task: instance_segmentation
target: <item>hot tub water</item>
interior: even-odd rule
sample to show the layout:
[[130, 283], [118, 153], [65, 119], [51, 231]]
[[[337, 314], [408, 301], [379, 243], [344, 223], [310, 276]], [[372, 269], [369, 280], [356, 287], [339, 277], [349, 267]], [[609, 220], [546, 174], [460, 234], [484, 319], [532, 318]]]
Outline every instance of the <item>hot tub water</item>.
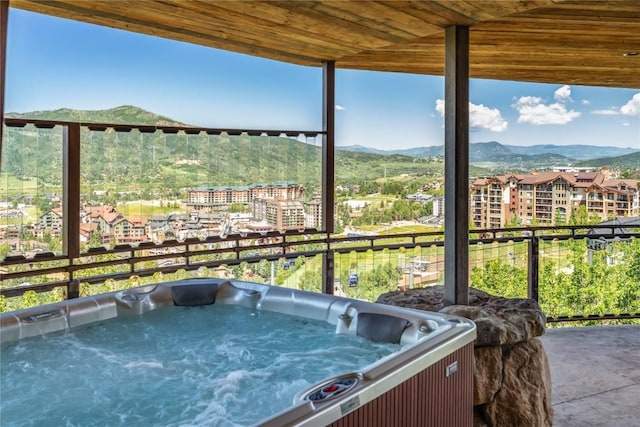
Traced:
[[241, 426], [253, 424], [291, 406], [295, 395], [301, 390], [319, 381], [342, 373], [356, 371], [399, 350], [401, 345], [374, 342], [352, 335], [335, 334], [335, 326], [326, 322], [239, 306], [214, 304], [200, 307], [165, 307], [150, 311], [141, 316], [120, 317], [76, 328], [70, 333], [52, 333], [15, 342], [3, 347], [1, 357], [0, 387], [1, 399], [0, 413], [3, 425], [22, 426], [160, 425], [167, 426], [210, 425], [221, 426]]

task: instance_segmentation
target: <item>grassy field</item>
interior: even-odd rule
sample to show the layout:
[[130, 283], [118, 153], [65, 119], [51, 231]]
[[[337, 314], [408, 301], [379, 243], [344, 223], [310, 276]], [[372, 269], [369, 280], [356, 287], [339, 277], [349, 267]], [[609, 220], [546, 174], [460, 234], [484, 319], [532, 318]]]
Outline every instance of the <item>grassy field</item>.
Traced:
[[40, 189], [43, 195], [46, 193], [56, 193], [61, 194], [62, 188], [58, 186], [45, 185], [41, 185], [38, 190], [38, 180], [34, 177], [23, 179], [16, 178], [16, 177], [7, 173], [0, 173], [0, 198], [6, 200], [7, 197], [24, 195], [25, 196], [37, 196]]
[[420, 224], [412, 224], [410, 225], [399, 225], [390, 227], [388, 231], [384, 234], [410, 233], [418, 233], [427, 232], [438, 231], [441, 229], [438, 227], [433, 227]]
[[148, 218], [154, 215], [167, 215], [179, 211], [184, 213], [184, 209], [181, 207], [176, 208], [171, 206], [175, 206], [176, 202], [179, 206], [179, 202], [174, 200], [175, 201], [163, 201], [163, 206], [160, 206], [160, 201], [132, 201], [120, 204], [116, 207], [116, 210], [126, 216], [136, 216]]

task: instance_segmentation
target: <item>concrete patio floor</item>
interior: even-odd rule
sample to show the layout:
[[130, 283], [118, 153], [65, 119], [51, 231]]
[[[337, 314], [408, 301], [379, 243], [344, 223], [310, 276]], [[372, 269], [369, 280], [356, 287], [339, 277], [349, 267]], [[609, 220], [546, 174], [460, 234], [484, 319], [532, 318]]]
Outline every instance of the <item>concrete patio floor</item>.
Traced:
[[622, 325], [620, 326], [602, 326], [551, 328], [541, 337], [549, 359], [552, 381], [552, 399], [554, 410], [554, 427], [640, 427], [640, 325]]

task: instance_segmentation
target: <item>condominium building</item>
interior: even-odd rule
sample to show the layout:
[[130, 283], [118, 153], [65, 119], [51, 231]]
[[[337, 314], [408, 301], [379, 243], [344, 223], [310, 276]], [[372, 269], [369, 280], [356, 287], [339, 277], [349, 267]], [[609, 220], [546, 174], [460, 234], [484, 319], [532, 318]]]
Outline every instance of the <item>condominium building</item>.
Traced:
[[472, 184], [470, 190], [470, 221], [478, 228], [501, 228], [512, 221], [513, 216], [517, 214], [519, 206], [520, 196], [518, 189], [518, 182], [525, 176], [515, 175], [510, 175], [506, 176], [496, 176], [488, 178], [478, 178]]
[[438, 196], [440, 197], [434, 197], [432, 200], [432, 214], [437, 217], [440, 217], [438, 218], [444, 217], [445, 211], [445, 200], [443, 196]]
[[243, 186], [217, 186], [211, 187], [205, 186], [195, 187], [188, 190], [187, 199], [187, 205], [191, 208], [196, 210], [226, 207], [236, 203], [240, 203], [248, 207], [250, 207], [255, 199], [263, 199], [272, 200], [276, 199], [295, 200], [302, 198], [305, 194], [305, 189], [301, 185], [294, 182], [283, 181], [266, 184], [255, 184]]
[[526, 175], [504, 175], [485, 178], [478, 178], [470, 185], [470, 221], [475, 227], [484, 229], [493, 228], [503, 228], [512, 224], [515, 218], [523, 225], [539, 224], [544, 225], [552, 225], [568, 220], [573, 211], [584, 205], [588, 213], [596, 215], [604, 221], [615, 217], [636, 216], [640, 215], [640, 181], [628, 179], [611, 179], [607, 173], [585, 172], [570, 173], [566, 172], [543, 172]]
[[305, 228], [305, 218], [304, 207], [300, 201], [271, 200], [267, 203], [266, 212], [266, 222], [274, 226], [278, 231], [295, 230], [300, 230]]
[[305, 224], [307, 228], [311, 228], [322, 229], [322, 201], [320, 197], [315, 197], [305, 204], [306, 208]]

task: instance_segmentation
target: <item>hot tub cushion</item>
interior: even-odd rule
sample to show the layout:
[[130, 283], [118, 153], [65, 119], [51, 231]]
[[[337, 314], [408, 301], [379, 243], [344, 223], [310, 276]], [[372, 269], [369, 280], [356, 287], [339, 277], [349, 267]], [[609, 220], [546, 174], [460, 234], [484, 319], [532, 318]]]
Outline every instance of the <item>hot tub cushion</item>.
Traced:
[[408, 320], [390, 315], [375, 313], [359, 313], [357, 323], [357, 335], [368, 339], [375, 342], [399, 343], [401, 338], [402, 334], [409, 324]]
[[195, 306], [210, 305], [215, 303], [216, 295], [218, 287], [218, 284], [214, 283], [208, 283], [204, 284], [199, 284], [175, 286], [171, 287], [171, 289], [174, 305], [179, 306]]

